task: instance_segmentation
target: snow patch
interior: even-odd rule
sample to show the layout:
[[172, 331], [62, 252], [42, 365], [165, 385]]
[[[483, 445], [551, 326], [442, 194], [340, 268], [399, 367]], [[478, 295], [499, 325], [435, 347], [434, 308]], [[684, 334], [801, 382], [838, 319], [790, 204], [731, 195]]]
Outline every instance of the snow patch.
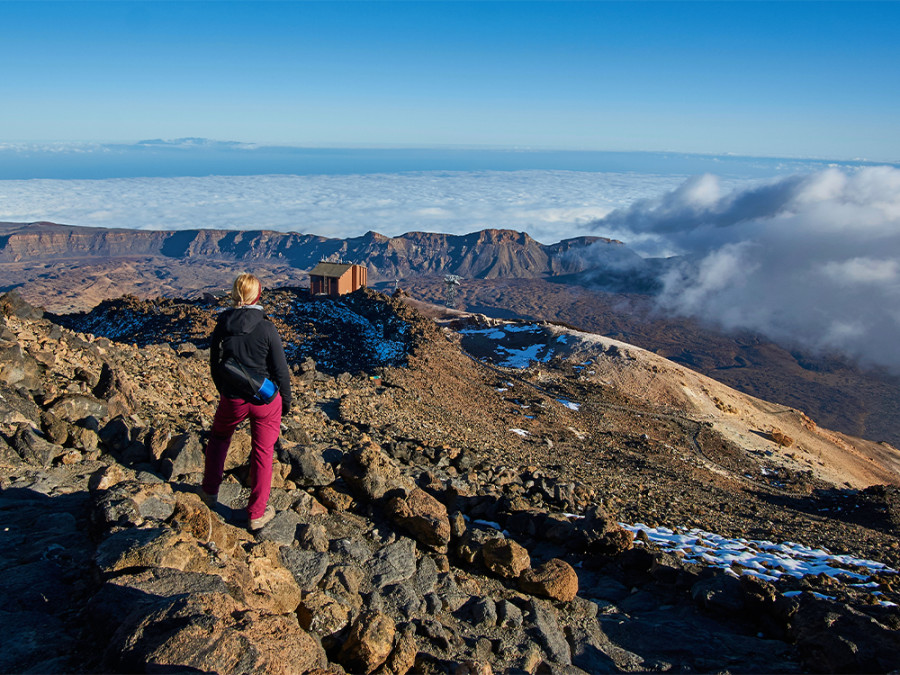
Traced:
[[581, 404], [566, 400], [567, 399], [555, 399], [560, 403], [567, 408], [572, 409], [570, 410], [576, 411], [580, 410]]
[[859, 582], [865, 582], [870, 574], [881, 572], [897, 573], [882, 563], [846, 555], [833, 554], [823, 549], [814, 549], [796, 543], [786, 542], [779, 544], [764, 540], [732, 539], [698, 529], [679, 528], [675, 530], [663, 527], [651, 528], [642, 524], [621, 524], [624, 528], [636, 534], [643, 529], [651, 544], [670, 552], [680, 551], [686, 561], [727, 569], [734, 573], [752, 575], [768, 581], [775, 581], [783, 577], [799, 577], [824, 573], [832, 577], [843, 577]]

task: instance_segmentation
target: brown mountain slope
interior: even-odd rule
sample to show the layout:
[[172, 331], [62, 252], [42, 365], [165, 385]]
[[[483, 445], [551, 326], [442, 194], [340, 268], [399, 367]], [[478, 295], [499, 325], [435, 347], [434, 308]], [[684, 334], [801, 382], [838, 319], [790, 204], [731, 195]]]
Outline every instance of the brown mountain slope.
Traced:
[[[495, 317], [556, 321], [636, 345], [659, 354], [748, 394], [804, 411], [819, 424], [849, 434], [900, 446], [900, 378], [881, 371], [867, 369], [835, 356], [826, 357], [786, 348], [751, 334], [726, 334], [692, 320], [661, 315], [653, 311], [652, 299], [646, 296], [614, 294], [543, 280], [472, 280], [464, 280], [457, 293], [458, 308]], [[444, 282], [439, 279], [412, 279], [403, 282], [404, 289], [422, 300], [441, 303], [444, 295]]]

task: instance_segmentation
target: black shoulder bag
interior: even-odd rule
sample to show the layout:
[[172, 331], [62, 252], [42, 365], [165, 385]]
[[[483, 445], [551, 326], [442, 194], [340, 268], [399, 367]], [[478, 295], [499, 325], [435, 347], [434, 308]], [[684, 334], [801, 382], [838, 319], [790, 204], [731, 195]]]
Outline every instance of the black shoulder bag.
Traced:
[[277, 385], [266, 377], [249, 370], [233, 356], [228, 356], [221, 363], [222, 370], [231, 388], [240, 393], [243, 399], [260, 404], [268, 404], [273, 400], [278, 391]]

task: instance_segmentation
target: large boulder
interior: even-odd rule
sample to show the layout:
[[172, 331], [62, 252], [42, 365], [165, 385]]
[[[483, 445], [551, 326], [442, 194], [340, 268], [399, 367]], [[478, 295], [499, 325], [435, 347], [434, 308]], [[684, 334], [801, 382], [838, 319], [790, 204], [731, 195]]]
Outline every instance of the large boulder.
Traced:
[[355, 492], [370, 500], [379, 500], [388, 492], [395, 489], [401, 489], [405, 492], [411, 491], [413, 487], [412, 482], [403, 476], [395, 462], [374, 443], [369, 442], [347, 454], [341, 463], [340, 474]]
[[165, 521], [172, 515], [175, 509], [176, 498], [169, 483], [143, 483], [133, 480], [116, 483], [98, 495], [94, 515], [94, 520], [104, 528], [115, 526], [141, 526], [147, 521]]
[[342, 647], [338, 657], [339, 662], [351, 673], [372, 673], [386, 661], [392, 650], [396, 628], [393, 620], [385, 614], [367, 611], [362, 613], [354, 622], [346, 641]]
[[577, 574], [571, 565], [560, 559], [552, 559], [534, 569], [525, 570], [519, 578], [519, 586], [522, 591], [533, 595], [537, 595], [558, 601], [569, 602], [575, 598], [578, 592], [579, 583]]
[[335, 481], [335, 475], [331, 466], [324, 461], [321, 452], [292, 443], [283, 441], [281, 445], [280, 456], [281, 461], [290, 465], [290, 471], [288, 477], [298, 485], [304, 487], [320, 487], [329, 485]]
[[216, 550], [231, 555], [242, 541], [246, 541], [252, 536], [245, 529], [226, 524], [212, 511], [205, 505], [197, 494], [191, 493], [176, 493], [175, 498], [175, 506], [173, 514], [169, 522], [172, 527], [190, 534], [202, 544], [214, 544]]
[[807, 669], [813, 672], [889, 672], [896, 671], [900, 650], [900, 636], [897, 631], [858, 610], [837, 601], [816, 597], [813, 593], [807, 592], [794, 599], [793, 607], [789, 611], [791, 615], [789, 630]]
[[484, 565], [494, 573], [502, 577], [515, 579], [525, 570], [530, 567], [530, 556], [527, 550], [516, 542], [510, 539], [500, 538], [494, 538], [485, 542], [481, 552]]
[[204, 448], [196, 434], [186, 433], [173, 437], [163, 455], [160, 465], [160, 472], [168, 480], [189, 474], [202, 472], [204, 468]]
[[451, 531], [449, 519], [445, 506], [432, 496], [420, 488], [416, 488], [406, 497], [397, 496], [388, 501], [385, 508], [386, 515], [410, 533], [421, 543], [438, 550], [445, 551], [450, 539]]
[[150, 568], [116, 576], [106, 581], [88, 602], [87, 612], [91, 619], [87, 630], [106, 641], [133, 612], [145, 613], [162, 604], [161, 599], [209, 593], [230, 593], [223, 578], [217, 575], [182, 571], [169, 568]]
[[63, 394], [57, 398], [48, 406], [47, 411], [59, 418], [75, 424], [89, 417], [100, 419], [108, 417], [108, 406], [106, 402], [93, 396], [85, 394]]
[[120, 672], [261, 672], [284, 675], [308, 672], [325, 666], [327, 662], [321, 644], [301, 628], [293, 614], [276, 615], [250, 610], [225, 593], [206, 593], [198, 595], [179, 596], [155, 610], [124, 623], [111, 639], [106, 653], [108, 669]]
[[98, 545], [94, 558], [95, 563], [102, 574], [109, 575], [122, 570], [133, 568], [166, 567], [186, 571], [205, 570], [208, 554], [191, 535], [177, 533], [166, 527], [145, 528], [132, 528], [121, 530], [110, 535]]
[[250, 585], [244, 589], [247, 603], [254, 608], [275, 613], [293, 613], [302, 599], [302, 592], [293, 575], [282, 563], [280, 555], [280, 544], [264, 540], [250, 549], [247, 561], [250, 573]]

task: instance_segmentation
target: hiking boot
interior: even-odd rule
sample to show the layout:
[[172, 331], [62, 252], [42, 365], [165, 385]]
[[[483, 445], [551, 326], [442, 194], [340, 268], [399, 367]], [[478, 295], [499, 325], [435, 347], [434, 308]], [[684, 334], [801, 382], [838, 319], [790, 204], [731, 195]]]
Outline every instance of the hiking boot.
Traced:
[[254, 532], [260, 529], [270, 522], [274, 517], [276, 513], [274, 508], [270, 505], [267, 505], [264, 514], [257, 518], [251, 518], [249, 521], [249, 529]]
[[198, 494], [205, 505], [211, 510], [215, 510], [217, 504], [218, 494], [208, 494], [201, 489]]

